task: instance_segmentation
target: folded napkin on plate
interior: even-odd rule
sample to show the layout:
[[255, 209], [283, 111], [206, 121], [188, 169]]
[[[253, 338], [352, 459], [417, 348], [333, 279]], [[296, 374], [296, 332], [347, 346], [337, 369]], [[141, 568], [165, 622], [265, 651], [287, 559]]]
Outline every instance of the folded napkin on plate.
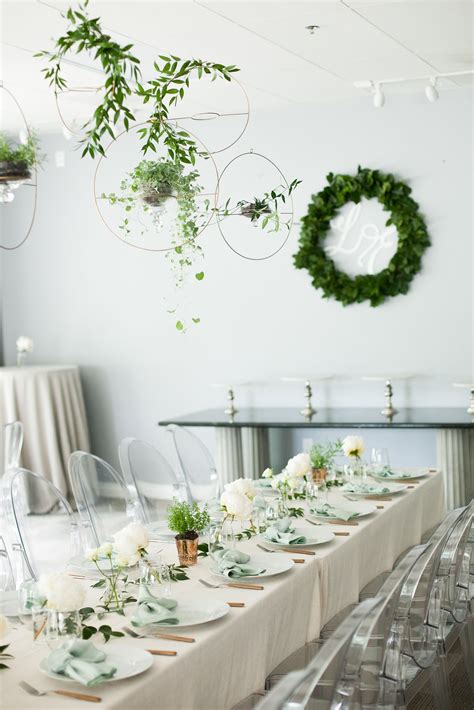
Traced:
[[270, 526], [267, 529], [263, 534], [266, 539], [272, 542], [289, 545], [296, 544], [304, 544], [306, 541], [306, 537], [296, 534], [294, 529], [291, 525], [290, 519], [287, 516], [278, 520]]
[[175, 600], [171, 599], [155, 597], [149, 590], [145, 584], [141, 584], [139, 590], [137, 606], [131, 621], [132, 626], [141, 627], [149, 624], [170, 625], [175, 625], [179, 623], [179, 619], [171, 613], [176, 609], [177, 603]]
[[346, 482], [342, 488], [342, 492], [346, 492], [359, 494], [378, 495], [382, 495], [390, 493], [391, 489], [380, 485], [367, 483], [363, 482]]
[[230, 578], [239, 578], [247, 576], [254, 576], [265, 572], [265, 569], [247, 564], [251, 559], [249, 555], [239, 551], [226, 548], [216, 551], [213, 555], [214, 560], [217, 562], [218, 572], [225, 575]]
[[106, 661], [106, 654], [94, 646], [91, 641], [87, 640], [74, 639], [66, 642], [59, 648], [51, 652], [47, 659], [48, 670], [67, 677], [84, 685], [91, 686], [96, 685], [114, 676], [116, 672], [116, 668]]
[[348, 521], [353, 518], [358, 517], [358, 513], [346, 509], [340, 508], [335, 507], [327, 503], [324, 503], [311, 508], [310, 512], [318, 516], [325, 516], [329, 518], [333, 518], [341, 520]]
[[391, 478], [395, 478], [399, 479], [404, 478], [411, 478], [411, 473], [404, 471], [395, 471], [388, 469], [384, 469], [377, 472], [376, 475], [378, 477]]

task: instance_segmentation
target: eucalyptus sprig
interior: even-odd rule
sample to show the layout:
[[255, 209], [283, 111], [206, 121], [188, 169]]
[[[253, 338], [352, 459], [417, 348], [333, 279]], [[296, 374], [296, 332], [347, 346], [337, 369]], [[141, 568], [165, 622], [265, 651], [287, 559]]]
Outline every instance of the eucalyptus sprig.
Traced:
[[105, 154], [103, 142], [106, 137], [116, 138], [115, 127], [121, 120], [126, 131], [135, 118], [127, 103], [128, 98], [135, 92], [130, 84], [137, 83], [142, 76], [139, 68], [140, 60], [130, 52], [134, 44], [121, 45], [109, 35], [103, 32], [99, 18], [90, 18], [87, 14], [88, 0], [84, 0], [77, 9], [69, 8], [64, 17], [70, 22], [66, 33], [57, 39], [54, 53], [44, 50], [34, 56], [48, 58], [49, 66], [42, 70], [45, 77], [54, 88], [56, 93], [67, 89], [67, 82], [62, 72], [62, 60], [72, 52], [79, 54], [85, 51], [99, 61], [105, 76], [103, 101], [96, 108], [92, 117], [85, 125], [86, 137], [80, 142], [84, 144], [82, 156], [89, 154], [93, 159], [96, 153]]

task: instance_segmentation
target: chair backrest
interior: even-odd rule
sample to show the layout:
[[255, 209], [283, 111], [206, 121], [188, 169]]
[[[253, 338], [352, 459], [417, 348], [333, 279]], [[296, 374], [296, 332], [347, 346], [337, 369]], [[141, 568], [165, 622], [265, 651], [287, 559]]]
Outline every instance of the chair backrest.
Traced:
[[19, 462], [23, 439], [23, 427], [20, 421], [15, 421], [6, 424], [1, 427], [0, 436], [0, 476], [8, 470], [19, 466]]
[[407, 671], [413, 662], [420, 668], [429, 668], [436, 663], [442, 642], [447, 611], [443, 611], [449, 574], [444, 573], [449, 569], [455, 576], [463, 568], [461, 564], [456, 567], [454, 561], [459, 555], [458, 546], [466, 541], [465, 527], [466, 523], [466, 509], [459, 509], [450, 512], [438, 527], [427, 544], [426, 553], [418, 559], [411, 569], [404, 582], [387, 640], [383, 661], [380, 672], [380, 704], [389, 707], [395, 702], [399, 694], [404, 692], [407, 676]]
[[145, 518], [148, 523], [163, 520], [167, 507], [174, 497], [183, 500], [187, 500], [187, 489], [184, 479], [180, 482], [171, 466], [161, 453], [149, 443], [133, 438], [126, 438], [119, 444], [119, 456], [122, 472], [128, 488], [136, 492], [139, 500], [145, 512]]
[[3, 536], [0, 536], [0, 593], [10, 591], [15, 589], [15, 577], [13, 571], [13, 567], [11, 563], [9, 554]]
[[215, 463], [211, 454], [201, 440], [186, 428], [175, 425], [170, 425], [166, 428], [172, 436], [176, 452], [187, 486], [190, 499], [198, 501], [207, 500], [219, 497], [219, 481]]
[[[36, 579], [43, 573], [54, 571], [62, 571], [67, 568], [68, 564], [80, 555], [81, 545], [80, 532], [75, 515], [68, 501], [54, 485], [42, 476], [26, 469], [11, 469], [3, 476], [1, 484], [7, 535], [12, 553], [12, 561], [17, 588], [25, 580], [25, 576]], [[51, 502], [50, 512], [43, 514], [30, 514], [30, 501], [46, 499]]]
[[76, 451], [71, 454], [69, 461], [69, 472], [71, 485], [81, 523], [84, 543], [88, 547], [95, 547], [111, 539], [114, 534], [129, 523], [133, 521], [145, 522], [145, 515], [136, 491], [128, 487], [123, 476], [114, 469], [110, 464], [96, 456], [82, 451]]
[[317, 699], [317, 707], [342, 710], [362, 706], [373, 706], [379, 694], [379, 673], [383, 658], [386, 641], [405, 579], [418, 560], [426, 554], [426, 545], [411, 549], [387, 579], [377, 597], [362, 601], [323, 645], [307, 668], [280, 682], [257, 707], [263, 710], [282, 710], [311, 707], [310, 698]]

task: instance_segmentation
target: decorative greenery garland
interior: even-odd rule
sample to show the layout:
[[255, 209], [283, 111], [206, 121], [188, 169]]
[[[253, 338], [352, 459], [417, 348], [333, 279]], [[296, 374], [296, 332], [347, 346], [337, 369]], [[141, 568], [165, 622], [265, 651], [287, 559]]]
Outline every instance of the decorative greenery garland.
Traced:
[[[364, 169], [359, 166], [356, 176], [330, 173], [327, 177], [329, 185], [312, 198], [307, 214], [302, 220], [299, 251], [294, 256], [295, 266], [300, 269], [304, 268], [308, 270], [315, 288], [321, 288], [325, 297], [334, 297], [345, 305], [369, 300], [372, 306], [378, 306], [387, 298], [408, 292], [411, 281], [421, 268], [421, 258], [430, 241], [424, 218], [418, 213], [418, 205], [410, 196], [411, 188], [403, 182], [399, 181], [391, 174], [385, 174], [377, 170]], [[385, 225], [394, 225], [398, 233], [398, 249], [386, 268], [375, 274], [358, 275], [354, 278], [338, 270], [334, 262], [324, 251], [324, 240], [330, 229], [330, 222], [345, 203], [350, 202], [359, 203], [362, 197], [378, 199], [384, 210], [392, 213]]]

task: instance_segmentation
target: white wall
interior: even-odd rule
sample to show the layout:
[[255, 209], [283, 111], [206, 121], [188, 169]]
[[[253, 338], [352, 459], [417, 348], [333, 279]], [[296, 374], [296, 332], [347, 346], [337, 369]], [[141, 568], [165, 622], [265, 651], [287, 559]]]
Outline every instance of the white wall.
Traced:
[[[136, 251], [113, 239], [98, 218], [92, 197], [93, 166], [59, 136], [44, 138], [45, 151], [66, 150], [66, 169], [56, 169], [52, 156], [40, 175], [39, 204], [35, 227], [27, 244], [19, 251], [3, 255], [3, 318], [5, 363], [14, 362], [14, 343], [18, 333], [29, 335], [35, 340], [34, 362], [74, 362], [81, 366], [94, 449], [99, 454], [112, 459], [117, 441], [127, 434], [157, 441], [157, 419], [219, 404], [224, 394], [210, 387], [211, 382], [277, 381], [281, 375], [332, 372], [344, 378], [320, 394], [320, 403], [363, 405], [380, 403], [382, 386], [360, 382], [361, 374], [380, 372], [424, 374], [409, 389], [398, 387], [398, 404], [465, 405], [466, 393], [452, 390], [451, 377], [472, 372], [472, 94], [467, 90], [445, 92], [436, 104], [429, 104], [422, 95], [393, 97], [382, 110], [374, 110], [369, 97], [355, 102], [310, 105], [304, 110], [255, 115], [238, 149], [254, 148], [275, 160], [288, 178], [298, 177], [304, 180], [295, 197], [296, 217], [304, 215], [310, 195], [323, 188], [327, 172], [355, 172], [358, 164], [395, 173], [409, 182], [426, 218], [432, 240], [410, 292], [374, 309], [364, 304], [344, 308], [336, 301], [325, 300], [311, 285], [308, 273], [294, 269], [291, 258], [297, 247], [298, 231], [295, 227], [285, 248], [270, 261], [252, 262], [238, 258], [225, 246], [214, 225], [203, 234], [206, 279], [194, 289], [195, 307], [203, 322], [184, 335], [178, 334], [161, 301], [168, 278], [168, 266], [163, 256]], [[238, 390], [240, 404], [301, 404], [298, 387], [266, 385]], [[433, 462], [433, 436], [413, 434], [409, 449], [422, 451]], [[220, 169], [238, 151], [218, 157]], [[6, 222], [7, 236], [11, 238], [16, 225]]]

